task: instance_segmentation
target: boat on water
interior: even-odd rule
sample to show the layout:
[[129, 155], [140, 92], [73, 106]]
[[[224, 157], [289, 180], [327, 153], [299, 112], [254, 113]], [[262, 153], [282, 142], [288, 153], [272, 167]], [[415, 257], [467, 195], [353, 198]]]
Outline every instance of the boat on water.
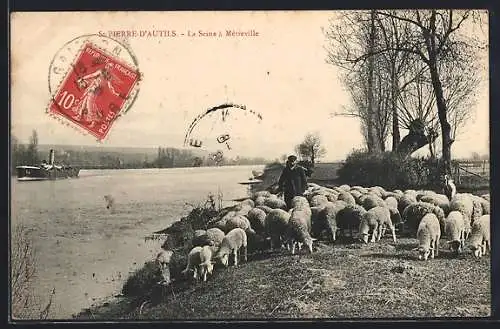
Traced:
[[26, 165], [16, 166], [17, 181], [30, 181], [51, 180], [71, 178], [75, 178], [78, 177], [80, 169], [75, 167], [56, 164], [54, 161], [54, 151], [50, 150], [49, 160], [48, 164], [44, 159], [41, 164], [37, 166]]

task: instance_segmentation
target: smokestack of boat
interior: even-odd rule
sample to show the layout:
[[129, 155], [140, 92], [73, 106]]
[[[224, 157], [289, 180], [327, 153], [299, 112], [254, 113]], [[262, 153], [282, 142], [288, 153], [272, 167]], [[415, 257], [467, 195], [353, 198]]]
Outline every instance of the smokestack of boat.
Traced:
[[50, 165], [54, 165], [55, 158], [54, 155], [54, 150], [52, 149], [50, 150], [49, 161]]

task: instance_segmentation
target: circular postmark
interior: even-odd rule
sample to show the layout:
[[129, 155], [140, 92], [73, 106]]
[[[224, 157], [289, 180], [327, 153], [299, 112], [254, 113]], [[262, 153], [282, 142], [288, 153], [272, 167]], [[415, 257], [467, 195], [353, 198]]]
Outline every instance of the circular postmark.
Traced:
[[48, 84], [50, 99], [47, 112], [51, 115], [81, 128], [101, 140], [105, 138], [116, 119], [131, 108], [138, 96], [141, 76], [137, 59], [129, 47], [119, 41], [108, 37], [95, 34], [89, 34], [74, 38], [66, 43], [57, 51], [49, 65]]
[[[258, 126], [252, 127], [252, 123], [259, 124], [263, 119], [261, 114], [243, 105], [231, 103], [224, 103], [210, 108], [196, 116], [186, 130], [184, 141], [184, 146], [204, 149], [209, 152], [208, 157], [217, 164], [222, 163], [226, 155], [230, 155], [237, 152], [238, 148], [244, 144], [245, 140], [248, 140], [253, 137], [248, 133], [258, 131]], [[223, 146], [224, 151], [219, 147]]]

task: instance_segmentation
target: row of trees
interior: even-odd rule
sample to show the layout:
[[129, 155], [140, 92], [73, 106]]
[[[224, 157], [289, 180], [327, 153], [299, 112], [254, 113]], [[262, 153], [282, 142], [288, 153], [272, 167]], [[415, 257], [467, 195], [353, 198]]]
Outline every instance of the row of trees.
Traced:
[[[328, 55], [327, 62], [341, 69], [342, 80], [352, 100], [351, 104], [335, 115], [357, 116], [361, 122], [362, 131], [368, 152], [384, 152], [387, 139], [392, 133], [392, 151], [407, 157], [423, 146], [429, 145], [431, 157], [437, 157], [435, 145], [437, 138], [441, 135], [441, 152], [445, 170], [450, 173], [451, 147], [457, 135], [473, 115], [477, 88], [481, 79], [480, 74], [481, 51], [487, 48], [474, 34], [474, 28], [482, 27], [485, 14], [470, 10], [385, 10], [353, 11], [340, 14], [338, 18], [332, 20], [325, 32], [328, 42]], [[408, 134], [401, 139], [401, 129], [408, 129]]]
[[35, 165], [39, 163], [40, 159], [38, 153], [38, 133], [34, 130], [31, 137], [28, 145], [21, 144], [15, 136], [12, 136], [11, 141], [11, 154], [12, 164], [15, 165], [25, 164], [28, 165]]
[[[201, 156], [197, 155], [191, 151], [167, 147], [159, 147], [156, 158], [148, 159], [148, 154], [124, 154], [120, 152], [110, 152], [82, 150], [55, 150], [56, 163], [75, 166], [85, 169], [100, 168], [113, 169], [152, 168], [161, 168], [226, 165], [243, 165], [264, 164], [269, 161], [263, 158], [238, 157], [232, 158], [222, 158], [222, 161], [215, 161], [211, 155]], [[42, 159], [48, 160], [48, 155], [40, 154], [38, 143], [38, 134], [34, 129], [28, 145], [20, 143], [18, 139], [13, 135], [11, 139], [11, 164], [12, 172], [15, 172], [15, 167], [21, 165], [39, 165]]]

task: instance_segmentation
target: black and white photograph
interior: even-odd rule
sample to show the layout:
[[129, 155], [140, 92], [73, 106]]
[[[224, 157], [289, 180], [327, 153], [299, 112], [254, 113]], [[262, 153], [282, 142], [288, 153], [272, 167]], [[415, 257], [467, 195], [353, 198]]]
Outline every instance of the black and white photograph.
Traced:
[[86, 322], [120, 321], [333, 320], [482, 318], [492, 317], [490, 205], [490, 68], [489, 11], [476, 9], [367, 9], [359, 10], [189, 11], [116, 11], [14, 12], [10, 14], [10, 118], [9, 319], [10, 323], [63, 321]]

